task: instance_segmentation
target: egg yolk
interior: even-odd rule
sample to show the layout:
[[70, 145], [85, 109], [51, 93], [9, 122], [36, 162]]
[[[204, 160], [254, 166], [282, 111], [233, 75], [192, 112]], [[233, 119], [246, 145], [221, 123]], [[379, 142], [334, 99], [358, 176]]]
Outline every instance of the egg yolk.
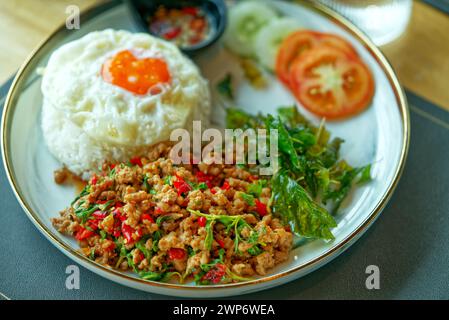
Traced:
[[120, 87], [135, 94], [142, 95], [150, 93], [151, 94], [155, 94], [160, 93], [160, 88], [153, 88], [159, 84], [169, 83], [170, 79], [170, 75], [167, 64], [164, 60], [157, 58], [148, 58], [138, 59], [129, 49], [118, 53], [106, 62], [102, 67], [102, 77], [107, 82]]

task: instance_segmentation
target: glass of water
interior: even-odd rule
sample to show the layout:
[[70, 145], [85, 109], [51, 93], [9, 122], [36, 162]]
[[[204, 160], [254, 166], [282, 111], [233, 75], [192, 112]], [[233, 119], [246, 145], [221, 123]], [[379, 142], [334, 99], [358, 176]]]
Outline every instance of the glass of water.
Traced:
[[317, 2], [324, 4], [338, 12], [350, 20], [369, 36], [376, 45], [382, 45], [390, 42], [399, 37], [405, 31], [411, 16], [413, 0], [317, 0]]

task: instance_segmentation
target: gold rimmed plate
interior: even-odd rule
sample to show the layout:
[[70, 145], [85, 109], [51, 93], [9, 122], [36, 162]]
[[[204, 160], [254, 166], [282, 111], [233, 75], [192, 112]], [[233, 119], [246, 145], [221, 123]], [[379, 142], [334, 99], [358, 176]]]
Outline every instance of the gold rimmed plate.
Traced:
[[[333, 242], [310, 241], [292, 250], [289, 260], [273, 269], [267, 276], [240, 283], [210, 286], [197, 286], [191, 283], [185, 284], [162, 283], [142, 280], [133, 274], [120, 272], [95, 263], [79, 253], [76, 242], [58, 233], [51, 224], [50, 219], [57, 216], [59, 211], [70, 203], [75, 193], [74, 188], [57, 186], [53, 181], [53, 171], [61, 166], [50, 154], [46, 148], [40, 128], [40, 115], [42, 100], [40, 85], [41, 80], [36, 71], [45, 65], [51, 53], [62, 44], [81, 37], [89, 32], [109, 28], [135, 31], [136, 27], [126, 6], [119, 1], [110, 2], [90, 9], [82, 15], [80, 30], [67, 30], [65, 26], [59, 29], [35, 51], [19, 71], [7, 97], [2, 117], [2, 155], [9, 181], [18, 200], [29, 218], [48, 240], [70, 258], [94, 272], [113, 281], [138, 289], [161, 294], [189, 297], [213, 297], [243, 294], [276, 286], [300, 277], [322, 266], [340, 254], [359, 238], [376, 219], [389, 200], [397, 184], [403, 169], [408, 149], [410, 128], [407, 104], [404, 94], [392, 69], [382, 54], [357, 28], [335, 13], [321, 6], [308, 4], [304, 1], [288, 2], [266, 0], [283, 14], [299, 20], [305, 28], [339, 34], [352, 43], [373, 72], [376, 84], [376, 93], [371, 107], [361, 114], [348, 120], [328, 124], [329, 130], [346, 141], [341, 152], [343, 157], [356, 166], [372, 163], [373, 182], [355, 190], [337, 217], [338, 227], [333, 230], [336, 238]], [[257, 91], [243, 79], [238, 79], [237, 104], [251, 112], [272, 112], [279, 106], [292, 104], [295, 100], [285, 88], [273, 77], [267, 90]], [[239, 77], [240, 73], [237, 59], [219, 44], [195, 58], [203, 74], [211, 82], [211, 88], [229, 72]], [[218, 111], [213, 114], [215, 122], [219, 122], [223, 115]], [[313, 121], [320, 121], [302, 110]]]

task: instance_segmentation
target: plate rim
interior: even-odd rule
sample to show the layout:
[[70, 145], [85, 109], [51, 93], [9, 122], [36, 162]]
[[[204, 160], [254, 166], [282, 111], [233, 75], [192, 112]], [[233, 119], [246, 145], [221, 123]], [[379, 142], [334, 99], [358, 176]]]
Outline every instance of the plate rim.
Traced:
[[[106, 279], [113, 280], [117, 277], [125, 283], [129, 281], [138, 285], [142, 285], [169, 290], [176, 290], [200, 292], [222, 289], [228, 291], [233, 289], [267, 284], [276, 280], [293, 280], [305, 274], [313, 271], [335, 258], [353, 244], [372, 224], [378, 217], [389, 201], [394, 192], [403, 173], [408, 153], [410, 141], [410, 119], [408, 103], [403, 89], [389, 61], [367, 36], [351, 22], [333, 10], [318, 3], [312, 3], [305, 0], [287, 1], [301, 5], [316, 13], [329, 19], [351, 34], [370, 53], [387, 77], [399, 107], [403, 129], [402, 138], [402, 147], [398, 164], [391, 181], [385, 193], [365, 220], [338, 244], [310, 261], [282, 272], [245, 282], [207, 286], [189, 286], [180, 284], [166, 283], [144, 280], [107, 267], [89, 259], [62, 241], [46, 226], [41, 222], [36, 213], [27, 203], [13, 173], [13, 166], [10, 157], [8, 144], [10, 128], [11, 116], [14, 112], [14, 103], [20, 93], [17, 88], [23, 84], [24, 78], [30, 74], [29, 65], [44, 51], [47, 44], [56, 37], [65, 36], [69, 31], [64, 23], [37, 47], [32, 52], [22, 65], [16, 75], [6, 98], [1, 123], [1, 148], [3, 164], [8, 181], [15, 196], [28, 217], [42, 234], [55, 246], [74, 261], [80, 261], [86, 264], [91, 270], [104, 277], [103, 272], [113, 277]], [[105, 3], [96, 4], [81, 12], [82, 21], [88, 21], [100, 14], [121, 4], [121, 0], [112, 0]]]

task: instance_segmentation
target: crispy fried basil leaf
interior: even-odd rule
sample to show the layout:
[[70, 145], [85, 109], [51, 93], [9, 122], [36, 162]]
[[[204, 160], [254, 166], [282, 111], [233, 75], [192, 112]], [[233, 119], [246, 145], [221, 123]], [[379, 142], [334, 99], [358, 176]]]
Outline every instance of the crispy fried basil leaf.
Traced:
[[240, 109], [236, 108], [227, 109], [226, 121], [226, 125], [228, 129], [240, 129], [245, 130], [250, 128], [255, 129], [259, 128], [263, 128], [264, 126], [265, 117], [261, 115], [252, 115], [247, 113]]
[[289, 133], [279, 117], [275, 118], [268, 114], [266, 121], [266, 125], [267, 129], [272, 130], [277, 130], [278, 134], [278, 143], [279, 151], [287, 155], [290, 163], [298, 170], [302, 170], [299, 158], [292, 139], [291, 138]]
[[290, 225], [294, 233], [300, 236], [311, 238], [318, 238], [328, 240], [335, 239], [330, 229], [337, 226], [333, 217], [328, 213], [326, 209], [320, 206], [310, 198], [306, 190], [290, 177], [285, 170], [281, 170], [272, 178], [272, 187], [274, 198], [273, 213], [282, 219], [285, 223]]

